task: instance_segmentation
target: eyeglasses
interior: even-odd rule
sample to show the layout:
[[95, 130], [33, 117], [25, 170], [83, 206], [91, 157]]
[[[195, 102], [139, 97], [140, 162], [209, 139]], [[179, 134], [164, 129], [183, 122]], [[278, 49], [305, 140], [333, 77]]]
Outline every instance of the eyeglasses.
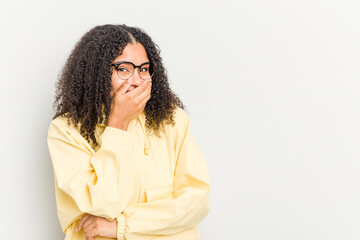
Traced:
[[121, 79], [126, 80], [130, 78], [134, 73], [136, 68], [139, 68], [139, 73], [140, 77], [144, 80], [150, 79], [153, 75], [153, 71], [150, 63], [148, 62], [146, 62], [138, 66], [137, 66], [131, 62], [121, 62], [117, 63], [114, 63], [110, 65], [114, 66], [117, 72], [117, 74]]

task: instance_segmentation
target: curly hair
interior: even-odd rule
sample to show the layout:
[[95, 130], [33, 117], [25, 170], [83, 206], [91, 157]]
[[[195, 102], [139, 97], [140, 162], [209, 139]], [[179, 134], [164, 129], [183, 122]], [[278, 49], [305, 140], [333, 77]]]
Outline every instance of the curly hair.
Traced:
[[153, 74], [152, 79], [151, 97], [146, 104], [144, 110], [146, 118], [145, 125], [150, 135], [153, 131], [158, 137], [162, 127], [162, 123], [174, 125], [174, 111], [177, 106], [184, 109], [185, 107], [179, 97], [170, 89], [166, 70], [163, 65], [159, 47], [152, 40], [142, 29], [125, 25], [108, 25], [96, 26], [89, 31], [77, 42], [67, 60], [59, 76], [58, 82], [56, 84], [56, 91], [55, 100], [53, 104], [56, 113], [53, 119], [59, 116], [63, 116], [67, 117], [68, 124], [73, 123], [76, 128], [80, 122], [80, 133], [90, 144], [90, 139], [96, 147], [97, 143], [95, 136], [95, 128], [98, 123], [103, 123], [107, 125], [111, 108], [112, 96], [110, 95], [111, 87], [111, 79], [112, 71], [110, 66], [112, 62], [117, 56], [121, 55], [124, 48], [127, 44], [137, 42], [143, 45], [145, 49], [152, 67]]

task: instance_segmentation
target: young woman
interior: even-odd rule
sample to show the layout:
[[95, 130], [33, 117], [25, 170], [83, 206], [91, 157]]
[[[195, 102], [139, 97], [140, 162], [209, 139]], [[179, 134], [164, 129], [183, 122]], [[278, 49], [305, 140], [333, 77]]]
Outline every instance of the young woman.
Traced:
[[163, 66], [159, 48], [145, 32], [140, 29], [123, 25], [104, 25], [95, 27], [85, 34], [76, 45], [63, 68], [57, 87], [54, 105], [56, 113], [50, 124], [48, 132], [48, 145], [53, 165], [58, 215], [62, 229], [66, 235], [65, 239], [77, 240], [84, 239], [182, 239], [187, 240], [200, 239], [198, 225], [210, 210], [208, 168], [203, 156], [190, 131], [189, 115], [184, 111], [184, 105], [169, 87], [166, 72]]

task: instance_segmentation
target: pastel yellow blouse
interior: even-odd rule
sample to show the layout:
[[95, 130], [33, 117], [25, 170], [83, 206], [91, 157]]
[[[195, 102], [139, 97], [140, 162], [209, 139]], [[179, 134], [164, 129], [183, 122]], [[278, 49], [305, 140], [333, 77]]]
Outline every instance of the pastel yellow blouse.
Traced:
[[[177, 108], [174, 115], [175, 125], [166, 124], [160, 137], [148, 134], [145, 127], [145, 116], [144, 112], [130, 122], [127, 131], [97, 123], [95, 134], [100, 146], [92, 147], [79, 133], [80, 126], [76, 127], [68, 124], [65, 117], [59, 117], [51, 121], [48, 131], [48, 146], [53, 166], [54, 174], [58, 217], [66, 240], [85, 240], [83, 229], [77, 233], [75, 229], [80, 218], [87, 213], [111, 220], [118, 219], [117, 239], [139, 240], [158, 239], [170, 240], [174, 239], [195, 240], [201, 239], [199, 234], [198, 225], [210, 211], [209, 193], [210, 187], [208, 168], [203, 156], [190, 131], [189, 115], [182, 108]], [[111, 239], [109, 238], [97, 237], [96, 239]]]

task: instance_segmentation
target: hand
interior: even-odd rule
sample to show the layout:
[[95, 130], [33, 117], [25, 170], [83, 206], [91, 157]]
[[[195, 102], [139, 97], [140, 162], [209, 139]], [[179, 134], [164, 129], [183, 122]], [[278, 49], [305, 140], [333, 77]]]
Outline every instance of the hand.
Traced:
[[123, 83], [114, 93], [113, 98], [111, 105], [111, 109], [108, 126], [115, 127], [125, 130], [127, 130], [128, 123], [133, 119], [137, 117], [143, 110], [147, 102], [151, 96], [151, 79], [142, 82], [139, 86], [132, 90], [128, 92], [126, 92], [131, 85], [127, 82]]
[[76, 229], [76, 231], [80, 231], [82, 227], [86, 236], [86, 240], [95, 240], [95, 236], [99, 236], [112, 238], [116, 238], [117, 230], [117, 220], [115, 219], [112, 221], [107, 220], [107, 219], [88, 214], [86, 214], [80, 219]]

